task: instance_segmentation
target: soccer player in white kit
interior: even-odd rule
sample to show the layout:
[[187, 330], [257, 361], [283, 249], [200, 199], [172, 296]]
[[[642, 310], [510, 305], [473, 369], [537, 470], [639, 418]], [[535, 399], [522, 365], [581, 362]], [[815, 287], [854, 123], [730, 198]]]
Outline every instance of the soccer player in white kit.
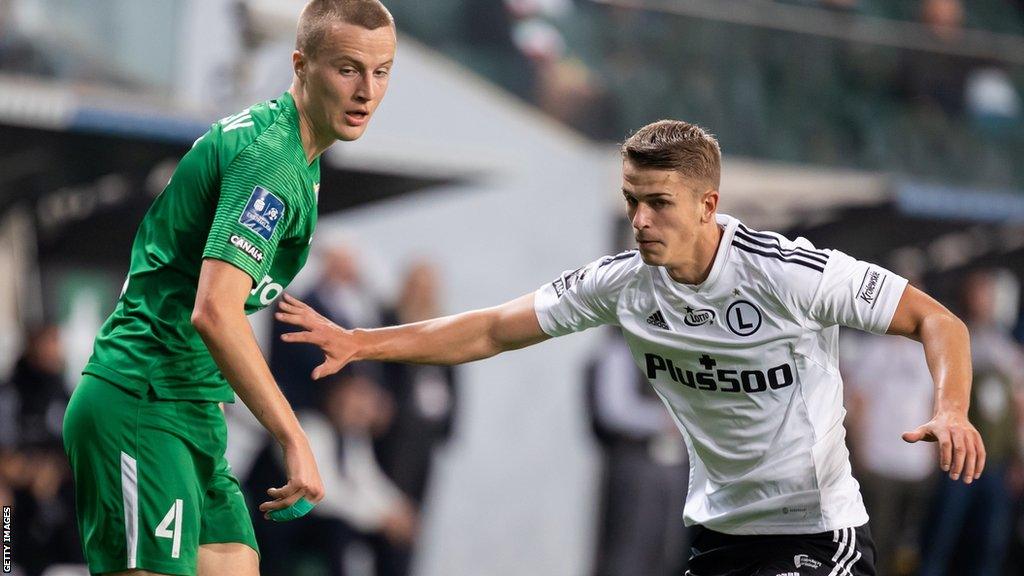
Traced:
[[717, 213], [720, 161], [719, 143], [701, 128], [684, 122], [665, 120], [643, 127], [623, 144], [623, 193], [639, 249], [596, 260], [504, 305], [407, 325], [371, 330], [343, 329], [287, 295], [277, 317], [304, 329], [282, 336], [286, 341], [313, 343], [324, 349], [325, 362], [312, 373], [318, 379], [357, 359], [436, 364], [469, 362], [603, 324], [621, 326], [634, 358], [677, 423], [690, 453], [690, 487], [684, 511], [685, 524], [697, 526], [689, 565], [692, 576], [874, 575], [874, 554], [858, 484], [852, 475], [845, 439], [842, 381], [838, 369], [838, 330], [841, 325], [872, 332], [904, 335], [922, 342], [935, 387], [934, 418], [902, 436], [906, 442], [938, 441], [941, 469], [969, 484], [983, 472], [985, 453], [980, 436], [967, 418], [971, 369], [968, 332], [964, 324], [939, 303], [888, 270], [835, 250], [819, 249], [806, 240], [752, 230], [734, 218]]

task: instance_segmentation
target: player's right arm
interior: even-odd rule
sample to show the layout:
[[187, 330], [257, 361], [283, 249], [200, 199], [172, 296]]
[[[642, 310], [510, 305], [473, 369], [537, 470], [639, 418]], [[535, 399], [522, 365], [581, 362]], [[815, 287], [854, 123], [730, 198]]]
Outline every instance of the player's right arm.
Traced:
[[534, 307], [534, 294], [530, 293], [502, 305], [400, 326], [369, 330], [341, 328], [293, 296], [285, 294], [276, 315], [279, 320], [298, 326], [304, 330], [281, 335], [284, 341], [315, 344], [325, 352], [325, 362], [314, 370], [312, 378], [317, 379], [336, 372], [350, 362], [365, 360], [391, 361], [422, 364], [449, 365], [474, 361], [535, 344], [550, 338], [541, 328]]
[[315, 504], [323, 498], [323, 486], [312, 451], [293, 411], [277, 385], [260, 350], [245, 313], [245, 304], [250, 292], [252, 279], [246, 272], [224, 261], [207, 258], [202, 262], [196, 300], [191, 320], [221, 371], [239, 397], [277, 441], [284, 451], [288, 480], [286, 486], [267, 490], [273, 501], [262, 504], [260, 509], [265, 512], [288, 507], [303, 496]]
[[580, 331], [599, 325], [617, 323], [615, 304], [622, 286], [640, 262], [634, 251], [615, 256], [605, 257], [577, 270], [564, 272], [559, 278], [535, 291], [501, 305], [406, 325], [368, 330], [341, 328], [297, 299], [286, 294], [276, 315], [277, 320], [300, 327], [301, 331], [283, 334], [283, 341], [314, 344], [323, 350], [326, 360], [313, 371], [312, 378], [318, 379], [336, 372], [350, 362], [361, 360], [391, 361], [422, 364], [451, 365], [487, 358], [503, 352], [533, 345], [553, 337]]

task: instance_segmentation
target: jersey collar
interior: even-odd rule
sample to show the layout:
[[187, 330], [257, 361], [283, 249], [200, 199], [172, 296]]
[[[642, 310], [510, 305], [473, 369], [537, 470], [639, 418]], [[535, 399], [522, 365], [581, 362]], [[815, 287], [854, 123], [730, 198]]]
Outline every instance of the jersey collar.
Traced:
[[674, 291], [684, 295], [691, 295], [709, 291], [714, 287], [721, 276], [728, 260], [728, 255], [731, 247], [733, 236], [739, 224], [739, 220], [724, 214], [716, 214], [716, 221], [723, 229], [722, 235], [711, 270], [707, 278], [701, 283], [696, 285], [684, 284], [673, 280], [665, 267], [661, 266], [656, 267], [664, 284]]
[[[302, 152], [303, 158], [305, 158], [305, 153], [302, 147], [301, 130], [299, 115], [298, 110], [293, 97], [289, 91], [286, 91], [276, 100], [283, 109], [282, 113], [287, 116], [296, 139]], [[319, 156], [310, 163], [304, 163], [310, 176], [315, 180], [319, 181]]]

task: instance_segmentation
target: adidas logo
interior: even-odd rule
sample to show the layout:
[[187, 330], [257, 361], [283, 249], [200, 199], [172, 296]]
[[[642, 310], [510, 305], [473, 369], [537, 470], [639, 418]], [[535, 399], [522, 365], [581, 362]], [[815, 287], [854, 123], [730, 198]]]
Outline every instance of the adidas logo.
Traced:
[[665, 330], [669, 330], [670, 328], [660, 310], [657, 310], [647, 318], [646, 322], [651, 325]]

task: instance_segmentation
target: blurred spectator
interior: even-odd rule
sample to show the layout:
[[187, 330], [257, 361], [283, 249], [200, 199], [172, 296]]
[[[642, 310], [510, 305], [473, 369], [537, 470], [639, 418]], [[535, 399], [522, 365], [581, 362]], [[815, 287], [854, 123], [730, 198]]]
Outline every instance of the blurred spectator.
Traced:
[[599, 76], [579, 58], [569, 52], [565, 36], [555, 22], [573, 20], [575, 8], [570, 0], [480, 0], [466, 3], [464, 13], [464, 38], [472, 49], [470, 63], [520, 98], [535, 103], [545, 112], [556, 119], [595, 138], [616, 139], [620, 138], [615, 100]]
[[[378, 452], [384, 470], [400, 489], [421, 506], [427, 493], [433, 461], [437, 451], [451, 437], [457, 405], [455, 368], [448, 366], [434, 366], [388, 363], [383, 365], [383, 384], [395, 402], [396, 416], [392, 425], [378, 441]], [[407, 273], [397, 306], [384, 315], [386, 325], [416, 322], [440, 316], [437, 272], [430, 263], [420, 262], [412, 266]]]
[[622, 136], [614, 130], [618, 122], [616, 116], [617, 112], [613, 98], [598, 76], [579, 59], [562, 56], [538, 61], [538, 83], [535, 96], [536, 101], [542, 110], [556, 119], [593, 138], [613, 140]]
[[0, 481], [0, 498], [6, 503], [13, 502], [18, 515], [18, 554], [16, 559], [28, 575], [40, 574], [49, 564], [81, 562], [82, 556], [74, 513], [73, 491], [62, 441], [62, 419], [69, 397], [63, 381], [64, 355], [58, 327], [45, 325], [27, 331], [24, 351], [17, 362], [10, 380], [0, 387]]
[[1022, 105], [1020, 96], [1007, 72], [999, 68], [993, 66], [976, 70], [970, 76], [967, 83], [965, 97], [969, 114], [976, 125], [987, 130], [993, 135], [1000, 135], [1005, 128], [1012, 126], [1021, 119]]
[[512, 29], [513, 42], [519, 51], [529, 59], [535, 70], [536, 83], [530, 97], [545, 113], [592, 138], [615, 140], [621, 137], [616, 127], [618, 123], [615, 99], [601, 77], [582, 60], [570, 51], [563, 33], [554, 23], [559, 17], [566, 20], [576, 17], [572, 4], [566, 0], [506, 0], [506, 4], [515, 19]]
[[17, 443], [23, 447], [62, 450], [62, 426], [63, 416], [70, 396], [64, 382], [64, 351], [61, 341], [59, 328], [54, 325], [45, 325], [28, 331], [25, 349], [15, 366], [10, 383], [17, 395], [18, 407]]
[[931, 495], [936, 452], [930, 445], [908, 444], [900, 439], [901, 433], [915, 428], [931, 419], [933, 406], [933, 384], [921, 343], [906, 338], [891, 336], [861, 335], [844, 331], [842, 365], [846, 393], [847, 421], [856, 476], [861, 485], [877, 552], [877, 568], [880, 574], [895, 576], [914, 574], [921, 555], [918, 549], [920, 531]]
[[15, 4], [14, 0], [0, 0], [0, 71], [21, 74], [44, 76], [53, 76], [56, 71], [54, 66], [49, 59], [30, 38], [17, 29], [14, 17]]
[[[968, 276], [963, 287], [963, 303], [966, 320], [971, 332], [972, 363], [974, 372], [969, 419], [975, 424], [985, 443], [987, 457], [985, 470], [981, 477], [971, 485], [955, 482], [943, 475], [932, 504], [931, 519], [927, 522], [923, 542], [923, 560], [921, 576], [935, 576], [947, 574], [970, 574], [974, 576], [999, 576], [1002, 572], [1006, 549], [1012, 528], [1013, 496], [1009, 492], [1009, 479], [1019, 475], [1020, 448], [1018, 403], [1024, 390], [1024, 354], [1005, 326], [1000, 325], [997, 316], [997, 275], [991, 271], [979, 271]], [[956, 564], [956, 571], [950, 571], [951, 562]]]
[[[265, 550], [261, 559], [261, 573], [269, 576], [293, 574], [296, 564], [317, 566], [316, 572], [339, 576], [371, 573], [364, 562], [366, 550], [371, 552], [373, 571], [377, 576], [399, 576], [408, 573], [409, 549], [415, 538], [417, 516], [412, 503], [381, 471], [373, 450], [373, 438], [390, 425], [394, 410], [387, 396], [372, 377], [346, 370], [323, 386], [323, 410], [308, 410], [301, 412], [299, 418], [316, 456], [326, 495], [306, 520], [292, 524], [256, 523], [261, 541], [273, 541], [276, 545]], [[254, 476], [270, 479], [273, 485], [280, 484], [283, 474], [278, 450], [271, 446], [261, 456], [254, 468]], [[246, 486], [254, 486], [265, 480], [251, 477]]]
[[[970, 59], [950, 54], [913, 52], [908, 58], [904, 79], [909, 97], [923, 104], [935, 106], [949, 117], [959, 116], [964, 110], [966, 81], [970, 71], [976, 65]], [[921, 4], [920, 17], [934, 41], [941, 46], [957, 46], [963, 39], [964, 7], [959, 0], [924, 0]]]
[[299, 418], [311, 439], [325, 482], [325, 490], [328, 494], [316, 509], [318, 516], [337, 520], [348, 525], [343, 531], [353, 530], [352, 538], [366, 538], [376, 552], [375, 563], [377, 576], [398, 576], [408, 573], [409, 550], [414, 540], [417, 520], [415, 509], [408, 499], [380, 470], [373, 448], [373, 438], [391, 424], [393, 411], [390, 401], [378, 384], [366, 376], [349, 375], [332, 384], [327, 392], [324, 408], [326, 417], [313, 413], [305, 413]]
[[975, 180], [997, 182], [1013, 178], [1015, 154], [999, 146], [1016, 148], [1012, 127], [1020, 114], [1017, 92], [1010, 78], [1002, 68], [1005, 63], [955, 53], [964, 42], [965, 5], [959, 0], [926, 0], [921, 3], [920, 18], [937, 50], [951, 50], [930, 52], [908, 51], [896, 83], [898, 96], [907, 100], [910, 107], [900, 120], [896, 134], [890, 134], [894, 155], [901, 159], [897, 163], [913, 166], [935, 166], [929, 172], [940, 174], [970, 173]]
[[470, 2], [466, 2], [461, 12], [462, 18], [462, 37], [473, 50], [468, 56], [471, 60], [471, 64], [498, 83], [505, 89], [526, 100], [531, 98], [535, 90], [535, 70], [529, 58], [519, 50], [513, 39], [513, 28], [516, 18], [507, 7], [504, 0], [477, 0]]
[[668, 412], [635, 364], [620, 332], [610, 333], [589, 367], [586, 384], [593, 429], [603, 455], [604, 465], [594, 571], [595, 576], [668, 576], [680, 574], [684, 571], [687, 549], [682, 518], [679, 513], [685, 503], [688, 475], [685, 444]]
[[[312, 289], [299, 298], [340, 326], [370, 328], [380, 326], [380, 304], [373, 292], [364, 284], [355, 254], [349, 246], [339, 245], [325, 250], [321, 253], [322, 270], [320, 277]], [[269, 365], [280, 387], [296, 410], [318, 407], [322, 388], [310, 378], [311, 371], [323, 361], [323, 355], [315, 346], [286, 344], [281, 341], [280, 335], [295, 329], [276, 320], [273, 322]], [[373, 367], [364, 363], [360, 369], [374, 371]]]

